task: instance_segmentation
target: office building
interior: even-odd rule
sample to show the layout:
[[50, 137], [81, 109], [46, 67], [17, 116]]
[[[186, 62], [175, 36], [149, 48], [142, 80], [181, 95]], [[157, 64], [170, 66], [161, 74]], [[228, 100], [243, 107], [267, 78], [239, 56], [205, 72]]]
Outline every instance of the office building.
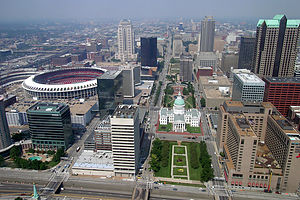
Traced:
[[111, 125], [111, 138], [112, 144], [113, 160], [115, 176], [128, 177], [132, 177], [136, 175], [137, 170], [140, 152], [140, 132], [138, 108], [136, 107], [124, 105], [119, 105], [114, 112], [110, 119]]
[[5, 148], [11, 145], [11, 142], [10, 133], [7, 121], [5, 112], [4, 97], [0, 95], [0, 150]]
[[27, 115], [28, 119], [29, 129], [32, 139], [32, 144], [35, 149], [43, 149], [41, 150], [50, 149], [55, 149], [62, 148], [67, 149], [71, 144], [73, 139], [73, 135], [72, 131], [71, 122], [70, 108], [66, 104], [60, 103], [37, 103], [30, 107], [27, 111]]
[[134, 45], [134, 33], [132, 27], [131, 22], [127, 20], [122, 20], [119, 25], [118, 28], [118, 52], [116, 56], [116, 58], [122, 60], [120, 61], [125, 62], [130, 61], [134, 59], [134, 52], [135, 54]]
[[228, 76], [228, 73], [229, 75], [232, 69], [236, 69], [238, 68], [238, 64], [239, 56], [236, 52], [234, 53], [226, 53], [228, 52], [224, 53], [223, 51], [221, 61], [221, 70], [222, 70], [224, 74]]
[[123, 82], [123, 96], [127, 98], [128, 97], [134, 97], [135, 93], [135, 89], [134, 84], [135, 86], [134, 79], [134, 67], [132, 66], [127, 66], [122, 70]]
[[183, 46], [182, 37], [179, 35], [175, 35], [173, 38], [173, 57], [176, 58], [180, 58], [181, 55], [183, 51]]
[[144, 38], [142, 36], [141, 41], [141, 65], [144, 66], [156, 67], [157, 65], [157, 39], [156, 37]]
[[276, 160], [278, 164], [282, 169], [283, 175], [281, 182], [279, 180], [278, 183], [281, 192], [286, 192], [295, 193], [298, 191], [300, 182], [300, 170], [299, 172], [300, 164], [299, 154], [300, 144], [300, 135], [298, 131], [294, 129], [294, 128], [282, 115], [278, 114], [271, 114], [268, 118], [266, 134], [265, 143], [268, 147]]
[[266, 102], [258, 103], [254, 103], [235, 101], [226, 101], [219, 107], [218, 124], [217, 135], [216, 140], [219, 151], [222, 151], [227, 139], [228, 129], [228, 123], [229, 115], [236, 113], [240, 113], [245, 116], [251, 125], [254, 132], [258, 138], [259, 141], [263, 141], [265, 136], [264, 135], [266, 130], [267, 120], [268, 115], [275, 110], [274, 106], [270, 103]]
[[297, 52], [297, 43], [299, 39], [299, 30], [300, 20], [288, 20], [285, 15], [277, 15], [272, 19], [261, 19], [258, 21], [256, 35], [256, 43], [254, 55], [254, 72], [260, 76], [267, 77], [294, 77], [294, 72], [295, 63]]
[[193, 59], [191, 55], [181, 55], [180, 60], [180, 80], [185, 82], [188, 81], [188, 82], [193, 80]]
[[123, 77], [121, 71], [107, 71], [101, 76], [97, 79], [97, 88], [98, 94], [99, 108], [100, 118], [102, 118], [107, 115], [112, 114], [118, 104], [121, 104], [123, 101]]
[[253, 102], [262, 102], [264, 97], [264, 93], [265, 85], [264, 81], [263, 81], [253, 73], [239, 72], [235, 73], [234, 72], [233, 80], [234, 78], [233, 85], [232, 96], [232, 100], [237, 101], [241, 101], [246, 102], [244, 101]]
[[251, 71], [253, 71], [253, 60], [254, 56], [255, 44], [256, 38], [254, 37], [243, 37], [245, 36], [241, 37], [239, 54], [238, 63], [238, 68], [241, 69], [247, 69]]
[[216, 70], [218, 59], [217, 55], [213, 52], [200, 52], [198, 56], [197, 57], [197, 63], [199, 66], [206, 67], [213, 67], [214, 70]]
[[141, 82], [141, 66], [136, 66], [133, 68], [134, 78], [134, 84], [140, 84]]
[[271, 77], [263, 78], [263, 79], [266, 85], [265, 87], [264, 100], [264, 101], [272, 103], [282, 115], [287, 116], [289, 106], [300, 106], [300, 78], [293, 77], [289, 78]]
[[206, 16], [204, 20], [201, 21], [201, 29], [199, 51], [202, 52], [212, 52], [213, 50], [214, 45], [215, 27], [215, 21], [212, 16]]
[[[217, 140], [222, 139], [219, 134], [223, 131], [225, 134], [225, 140], [222, 147], [218, 147], [223, 151], [225, 158], [223, 161], [225, 178], [229, 185], [246, 187], [270, 189], [275, 192], [283, 192], [296, 193], [298, 189], [300, 181], [300, 172], [298, 171], [300, 164], [298, 148], [300, 148], [300, 136], [298, 131], [273, 107], [271, 103], [265, 103], [248, 105], [238, 101], [228, 101], [221, 107], [220, 111], [218, 129]], [[259, 130], [264, 132], [259, 136]]]
[[102, 120], [100, 124], [96, 129], [94, 132], [95, 143], [95, 147], [97, 151], [100, 150], [112, 151], [111, 133], [111, 129], [110, 118], [106, 118], [108, 119]]

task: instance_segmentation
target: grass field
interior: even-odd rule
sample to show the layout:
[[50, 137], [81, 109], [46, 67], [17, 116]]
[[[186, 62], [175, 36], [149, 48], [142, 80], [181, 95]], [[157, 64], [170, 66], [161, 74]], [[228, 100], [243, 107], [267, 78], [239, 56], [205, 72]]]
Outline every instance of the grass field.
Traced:
[[185, 156], [177, 155], [175, 155], [174, 158], [174, 163], [172, 163], [176, 166], [186, 166], [186, 160]]
[[173, 175], [187, 175], [187, 169], [186, 168], [174, 167], [173, 170]]
[[[199, 182], [200, 178], [200, 177], [202, 170], [201, 165], [198, 169], [194, 169], [190, 166], [192, 165], [189, 165], [189, 170], [190, 180], [198, 180]], [[191, 143], [183, 143], [183, 145], [186, 145], [188, 150], [188, 158], [190, 164], [191, 161], [191, 157], [190, 153]], [[196, 150], [198, 155], [200, 155], [200, 145], [201, 144], [197, 143], [197, 147]]]
[[159, 131], [163, 131], [168, 132], [172, 131], [172, 123], [168, 123], [167, 125], [161, 125], [160, 123], [158, 130]]
[[175, 154], [185, 154], [185, 148], [183, 147], [174, 147], [174, 150]]
[[201, 128], [199, 127], [192, 127], [188, 124], [186, 124], [186, 128], [189, 133], [201, 133]]

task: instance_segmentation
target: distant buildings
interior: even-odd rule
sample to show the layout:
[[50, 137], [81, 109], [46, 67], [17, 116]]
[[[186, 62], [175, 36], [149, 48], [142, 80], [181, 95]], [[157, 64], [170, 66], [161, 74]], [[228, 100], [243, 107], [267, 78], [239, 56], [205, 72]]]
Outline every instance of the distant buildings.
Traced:
[[182, 37], [179, 35], [175, 35], [173, 38], [173, 57], [176, 58], [180, 58], [181, 53], [182, 55], [183, 50], [183, 46]]
[[71, 124], [71, 119], [69, 106], [61, 103], [37, 103], [28, 109], [27, 113], [29, 128], [32, 139], [32, 143], [34, 148], [43, 150], [48, 149], [56, 149], [60, 148], [67, 149], [71, 144], [73, 140], [73, 136]]
[[232, 100], [246, 102], [244, 101], [253, 102], [262, 102], [264, 97], [264, 93], [265, 85], [264, 81], [263, 81], [253, 73], [239, 72], [235, 73], [234, 72], [234, 76], [232, 95]]
[[118, 52], [116, 56], [116, 58], [121, 60], [123, 62], [129, 61], [134, 59], [134, 31], [133, 33], [131, 22], [127, 20], [122, 20], [119, 25], [118, 28]]
[[70, 62], [71, 62], [71, 54], [67, 54], [57, 57], [52, 58], [52, 65], [57, 66], [59, 66], [67, 64]]
[[300, 181], [300, 176], [299, 169], [300, 163], [298, 150], [300, 147], [300, 136], [298, 131], [294, 129], [292, 125], [280, 114], [276, 110], [271, 103], [266, 102], [253, 104], [247, 104], [237, 101], [227, 101], [220, 108], [218, 129], [217, 134], [217, 142], [219, 150], [223, 152], [225, 156], [223, 160], [224, 164], [224, 169], [225, 179], [229, 185], [236, 186], [240, 186], [267, 189], [270, 183], [270, 190], [278, 192], [285, 192], [296, 193], [298, 189]]
[[134, 177], [137, 171], [140, 153], [140, 130], [139, 115], [138, 108], [136, 107], [124, 105], [119, 105], [114, 112], [110, 119], [111, 125], [111, 135], [112, 147], [114, 170], [115, 176], [128, 177]]
[[300, 106], [300, 78], [293, 77], [287, 78], [272, 77], [268, 77], [263, 79], [265, 82], [266, 86], [264, 96], [264, 101], [272, 103], [282, 115], [287, 116], [289, 108], [289, 106]]
[[142, 36], [141, 41], [141, 65], [143, 66], [156, 67], [157, 65], [157, 39], [156, 37], [144, 38]]
[[10, 133], [6, 117], [5, 110], [4, 101], [4, 97], [2, 96], [0, 96], [0, 150], [5, 148], [11, 145], [11, 142]]
[[201, 30], [199, 50], [201, 52], [213, 52], [214, 43], [215, 29], [215, 21], [212, 16], [206, 16], [204, 20], [201, 21]]
[[120, 71], [106, 71], [102, 76], [97, 79], [97, 86], [99, 105], [100, 118], [101, 118], [109, 114], [112, 114], [118, 104], [121, 104], [123, 101], [123, 79], [122, 72]]
[[256, 43], [254, 57], [254, 72], [260, 76], [269, 77], [290, 77], [294, 76], [294, 70], [297, 51], [297, 41], [299, 40], [300, 24], [300, 20], [288, 20], [285, 15], [277, 15], [272, 19], [261, 19], [258, 21], [256, 35]]
[[217, 65], [218, 60], [217, 55], [213, 52], [200, 52], [198, 56], [197, 57], [197, 63], [199, 66], [206, 67], [213, 67], [213, 69], [215, 69]]
[[181, 81], [188, 82], [192, 81], [193, 79], [193, 59], [191, 55], [181, 55], [180, 60], [180, 77]]
[[238, 63], [238, 68], [241, 69], [247, 69], [251, 71], [253, 71], [253, 62], [254, 56], [255, 44], [256, 38], [254, 37], [241, 37], [240, 47]]

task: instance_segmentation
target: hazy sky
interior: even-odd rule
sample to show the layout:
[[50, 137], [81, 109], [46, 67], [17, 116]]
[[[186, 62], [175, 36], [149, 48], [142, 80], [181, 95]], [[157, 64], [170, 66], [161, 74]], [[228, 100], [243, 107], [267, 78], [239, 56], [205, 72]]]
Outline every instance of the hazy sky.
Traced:
[[0, 0], [0, 21], [38, 20], [53, 19], [51, 20], [62, 19], [108, 19], [113, 18], [115, 19], [128, 18], [132, 19], [139, 18], [200, 18], [206, 15], [212, 15], [218, 18], [256, 18], [269, 17], [281, 13], [286, 14], [288, 18], [300, 18], [299, 8], [300, 6], [300, 0], [204, 0], [119, 0]]

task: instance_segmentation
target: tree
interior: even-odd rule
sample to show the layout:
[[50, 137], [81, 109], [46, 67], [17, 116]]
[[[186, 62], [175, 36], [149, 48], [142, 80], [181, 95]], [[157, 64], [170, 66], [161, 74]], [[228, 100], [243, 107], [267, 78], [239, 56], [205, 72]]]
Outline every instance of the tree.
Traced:
[[200, 101], [201, 105], [201, 107], [206, 107], [206, 100], [202, 97]]
[[4, 166], [5, 162], [4, 158], [2, 158], [4, 157], [0, 155], [0, 167]]
[[164, 141], [163, 144], [161, 152], [162, 156], [161, 163], [162, 167], [167, 167], [168, 165], [169, 157], [170, 145], [168, 141]]
[[183, 88], [183, 95], [188, 95], [189, 93], [188, 89], [187, 88]]
[[11, 148], [10, 152], [10, 156], [12, 159], [16, 159], [16, 158], [21, 156], [21, 151], [19, 147], [15, 146]]
[[27, 151], [30, 153], [35, 153], [35, 150], [31, 148]]
[[22, 200], [24, 199], [20, 197], [16, 197], [18, 198], [15, 198], [15, 200]]
[[195, 169], [199, 168], [199, 163], [198, 156], [196, 148], [197, 148], [197, 144], [196, 143], [192, 143], [190, 147], [191, 153], [190, 152], [191, 158], [190, 157], [191, 162], [191, 166], [194, 170]]

